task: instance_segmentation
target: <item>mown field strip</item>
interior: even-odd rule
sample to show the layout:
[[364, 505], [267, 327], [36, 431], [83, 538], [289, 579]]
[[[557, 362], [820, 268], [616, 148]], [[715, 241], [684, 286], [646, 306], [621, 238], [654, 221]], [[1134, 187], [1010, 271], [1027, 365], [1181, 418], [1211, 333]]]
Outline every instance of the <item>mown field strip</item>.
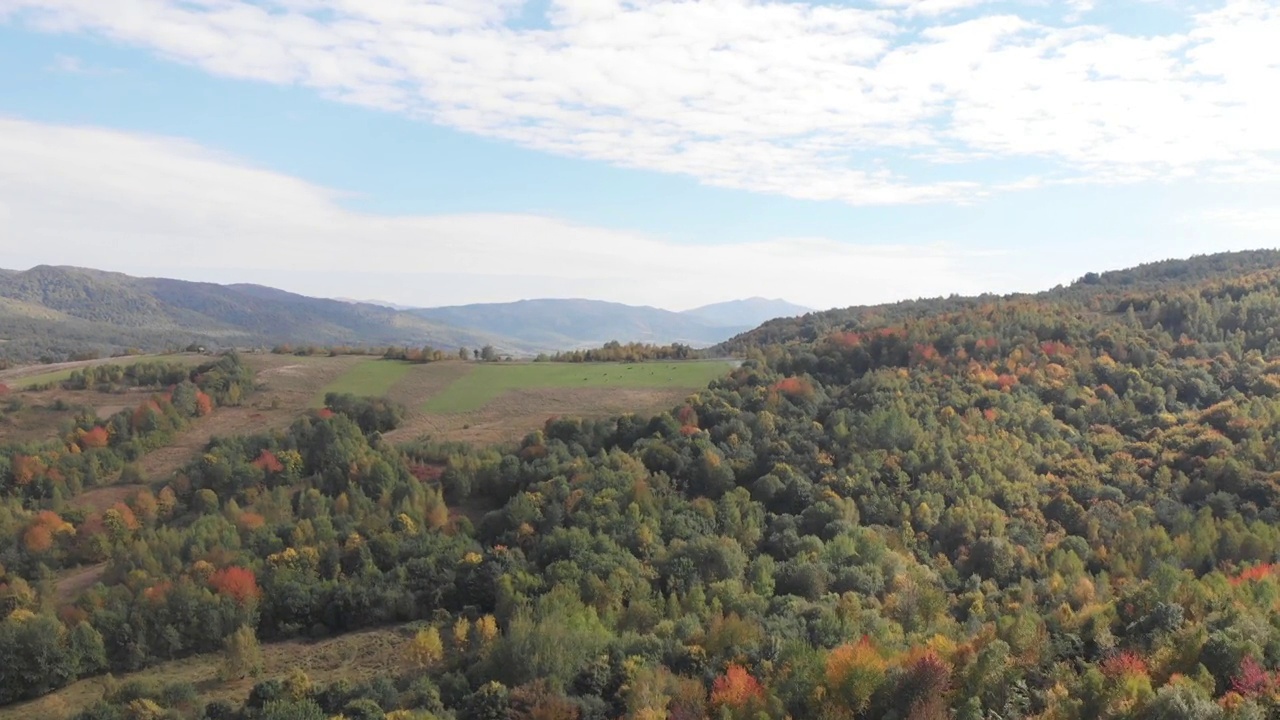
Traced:
[[325, 395], [330, 392], [379, 397], [387, 395], [391, 389], [414, 365], [407, 362], [377, 359], [367, 359], [356, 364], [332, 382], [322, 388], [313, 400], [313, 405], [317, 407], [323, 405]]
[[422, 409], [431, 413], [463, 413], [478, 410], [491, 401], [510, 391], [552, 388], [690, 388], [700, 388], [728, 372], [732, 365], [721, 361], [697, 361], [675, 362], [666, 361], [628, 364], [610, 363], [499, 363], [477, 365], [472, 372], [458, 379], [426, 402]]

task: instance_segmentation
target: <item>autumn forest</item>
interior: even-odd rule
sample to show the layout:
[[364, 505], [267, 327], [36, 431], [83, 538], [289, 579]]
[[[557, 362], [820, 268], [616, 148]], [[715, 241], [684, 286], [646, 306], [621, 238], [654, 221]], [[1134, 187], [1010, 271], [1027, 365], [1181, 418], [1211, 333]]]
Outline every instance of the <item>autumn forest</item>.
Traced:
[[[0, 445], [0, 703], [35, 718], [34, 703], [91, 682], [97, 694], [80, 704], [64, 700], [62, 716], [85, 720], [652, 719], [1257, 719], [1280, 715], [1280, 253], [1261, 251], [1190, 258], [1097, 275], [1035, 295], [958, 297], [836, 310], [770, 322], [712, 349], [612, 345], [542, 359], [575, 363], [732, 356], [734, 369], [663, 413], [549, 417], [517, 443], [489, 445], [397, 433], [412, 410], [401, 397], [334, 392], [289, 422], [216, 435], [169, 475], [146, 476], [138, 461], [169, 446], [183, 429], [255, 401], [264, 385], [241, 352], [212, 353], [196, 362], [120, 358], [49, 382], [118, 399], [124, 406], [109, 413], [80, 412], [44, 437], [6, 438]], [[395, 633], [390, 659], [377, 675], [316, 679], [301, 669], [268, 673], [263, 655], [275, 647], [306, 647], [374, 629]], [[216, 658], [217, 677], [168, 681], [135, 679], [144, 671], [205, 655]], [[0, 386], [0, 416], [18, 413], [30, 389]], [[85, 492], [134, 487], [109, 503], [82, 503]], [[93, 583], [70, 589], [64, 578], [96, 567]]]

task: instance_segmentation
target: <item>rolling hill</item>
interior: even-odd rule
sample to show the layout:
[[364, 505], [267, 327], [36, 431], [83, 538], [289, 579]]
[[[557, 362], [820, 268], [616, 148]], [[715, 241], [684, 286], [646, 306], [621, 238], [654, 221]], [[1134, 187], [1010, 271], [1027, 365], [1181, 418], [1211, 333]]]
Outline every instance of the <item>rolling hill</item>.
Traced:
[[216, 346], [254, 346], [286, 343], [374, 345], [432, 345], [444, 348], [490, 344], [506, 352], [519, 352], [524, 349], [498, 337], [448, 326], [381, 306], [307, 297], [257, 285], [222, 285], [157, 278], [143, 278], [82, 268], [39, 266], [26, 271], [0, 273], [0, 347], [10, 359], [58, 358], [85, 351], [111, 352], [130, 347], [154, 349], [198, 343]]
[[595, 347], [610, 341], [710, 346], [748, 330], [771, 318], [797, 314], [805, 309], [780, 301], [755, 298], [712, 305], [682, 313], [599, 301], [554, 299], [409, 310], [383, 303], [309, 297], [261, 285], [243, 284], [223, 285], [162, 278], [144, 278], [78, 267], [38, 266], [24, 271], [0, 270], [0, 357], [15, 361], [58, 360], [85, 352], [107, 354], [130, 348], [155, 350], [199, 344], [215, 347], [252, 347], [285, 344], [376, 346], [432, 346], [443, 349], [491, 345], [503, 354], [523, 355]]
[[758, 321], [726, 325], [701, 316], [649, 307], [582, 299], [537, 299], [506, 303], [479, 304], [411, 310], [411, 314], [424, 319], [459, 327], [468, 327], [508, 338], [542, 350], [560, 349], [567, 350], [599, 346], [612, 340], [661, 344], [678, 343], [701, 347], [712, 345], [755, 326]]

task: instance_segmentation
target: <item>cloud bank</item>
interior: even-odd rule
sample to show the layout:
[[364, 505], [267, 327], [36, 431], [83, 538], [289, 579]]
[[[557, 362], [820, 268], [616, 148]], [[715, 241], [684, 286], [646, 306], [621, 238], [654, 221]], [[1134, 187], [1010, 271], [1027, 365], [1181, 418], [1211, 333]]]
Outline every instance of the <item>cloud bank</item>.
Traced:
[[0, 20], [47, 32], [91, 34], [138, 47], [220, 76], [311, 88], [334, 100], [400, 113], [520, 146], [627, 167], [691, 176], [709, 185], [859, 205], [970, 201], [993, 193], [1054, 183], [1156, 182], [1189, 176], [1232, 182], [1267, 181], [1280, 171], [1280, 106], [1273, 91], [1280, 83], [1280, 5], [1262, 0], [1229, 0], [1208, 11], [1179, 13], [1181, 28], [1167, 32], [1128, 32], [1085, 21], [1090, 2], [1060, 5], [989, 3], [979, 0], [889, 0], [867, 7], [773, 0], [553, 0], [531, 21], [532, 1], [495, 0], [0, 0]]
[[542, 297], [584, 297], [680, 309], [732, 298], [768, 294], [819, 308], [990, 289], [994, 271], [973, 272], [984, 254], [941, 247], [857, 246], [820, 238], [786, 238], [728, 246], [675, 244], [646, 234], [588, 226], [537, 215], [492, 214], [385, 217], [354, 212], [341, 206], [339, 193], [294, 178], [254, 167], [186, 141], [91, 128], [48, 125], [0, 118], [0, 267], [23, 269], [36, 264], [64, 264], [222, 282], [253, 281], [318, 296], [366, 297], [418, 305], [436, 305]]

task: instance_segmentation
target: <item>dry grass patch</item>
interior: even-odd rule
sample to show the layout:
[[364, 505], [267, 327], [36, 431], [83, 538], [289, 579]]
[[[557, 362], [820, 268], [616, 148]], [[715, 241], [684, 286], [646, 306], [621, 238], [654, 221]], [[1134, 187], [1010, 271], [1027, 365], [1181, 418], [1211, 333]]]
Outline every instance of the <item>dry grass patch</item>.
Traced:
[[126, 502], [140, 491], [148, 489], [146, 485], [140, 484], [119, 484], [98, 487], [84, 491], [67, 501], [69, 506], [82, 509], [89, 513], [99, 513], [104, 511], [119, 502]]
[[72, 602], [87, 590], [95, 585], [103, 576], [108, 563], [104, 562], [98, 564], [66, 570], [59, 574], [55, 582], [55, 599], [60, 606]]
[[[314, 683], [325, 684], [341, 679], [357, 682], [394, 674], [407, 668], [403, 659], [404, 642], [408, 639], [407, 631], [402, 627], [362, 631], [316, 642], [292, 641], [264, 645], [265, 672], [258, 678], [227, 682], [217, 680], [220, 658], [218, 654], [202, 655], [162, 664], [139, 672], [116, 676], [117, 683], [135, 680], [160, 684], [188, 682], [197, 686], [203, 702], [226, 700], [236, 704], [243, 702], [256, 682], [273, 678], [285, 678], [296, 668], [303, 670]], [[78, 713], [103, 697], [106, 677], [83, 679], [43, 698], [0, 708], [0, 720], [28, 720], [34, 718], [58, 720]]]
[[676, 388], [547, 388], [542, 389], [510, 391], [478, 410], [466, 413], [411, 413], [402, 426], [386, 437], [393, 441], [408, 441], [426, 434], [436, 438], [474, 443], [479, 445], [516, 442], [532, 431], [541, 429], [551, 417], [601, 418], [625, 414], [648, 415], [670, 410], [689, 396], [691, 390]]

